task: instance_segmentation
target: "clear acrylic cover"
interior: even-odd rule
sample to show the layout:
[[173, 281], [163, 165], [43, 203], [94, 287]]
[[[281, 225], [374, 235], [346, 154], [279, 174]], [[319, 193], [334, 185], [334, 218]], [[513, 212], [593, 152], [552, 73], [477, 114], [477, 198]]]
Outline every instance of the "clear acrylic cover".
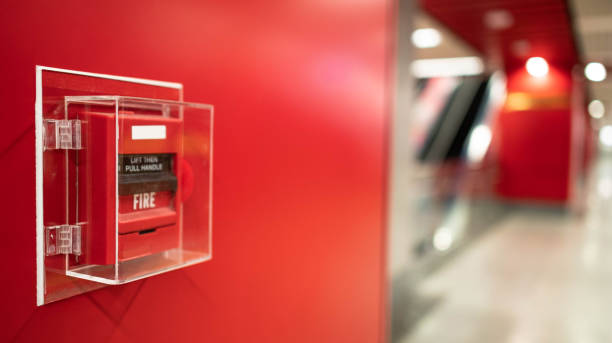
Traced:
[[212, 142], [213, 108], [209, 105], [133, 97], [111, 96], [64, 96], [64, 115], [45, 119], [43, 123], [44, 139], [43, 170], [45, 217], [45, 268], [73, 277], [105, 284], [121, 284], [207, 260], [212, 256], [212, 229], [211, 225], [212, 197]]

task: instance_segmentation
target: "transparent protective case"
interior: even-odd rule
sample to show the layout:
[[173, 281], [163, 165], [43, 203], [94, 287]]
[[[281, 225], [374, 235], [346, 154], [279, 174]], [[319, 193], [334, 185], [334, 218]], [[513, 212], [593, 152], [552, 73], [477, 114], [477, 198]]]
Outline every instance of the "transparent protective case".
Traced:
[[43, 141], [42, 167], [43, 174], [44, 235], [45, 269], [47, 274], [55, 273], [103, 284], [121, 284], [208, 260], [212, 255], [211, 239], [213, 106], [209, 105], [143, 98], [116, 96], [87, 96], [63, 96], [63, 111], [45, 116], [42, 121]]

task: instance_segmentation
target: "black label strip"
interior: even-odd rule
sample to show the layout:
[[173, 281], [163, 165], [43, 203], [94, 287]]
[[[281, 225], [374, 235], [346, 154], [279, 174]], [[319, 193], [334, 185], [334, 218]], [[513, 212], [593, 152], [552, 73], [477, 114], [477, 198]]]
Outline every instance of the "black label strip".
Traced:
[[178, 182], [172, 170], [174, 154], [119, 154], [119, 195], [128, 195], [137, 193], [167, 191], [176, 191]]
[[122, 175], [142, 174], [157, 173], [172, 173], [172, 162], [174, 154], [119, 154], [119, 174]]

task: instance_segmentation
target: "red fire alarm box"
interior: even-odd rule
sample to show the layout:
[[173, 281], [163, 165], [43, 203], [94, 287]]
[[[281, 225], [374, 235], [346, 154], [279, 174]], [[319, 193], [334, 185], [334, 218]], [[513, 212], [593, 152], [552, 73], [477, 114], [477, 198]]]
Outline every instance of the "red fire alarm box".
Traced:
[[43, 120], [44, 145], [43, 162], [43, 180], [51, 194], [44, 194], [44, 202], [47, 207], [57, 206], [65, 210], [65, 216], [45, 226], [45, 251], [50, 267], [54, 258], [58, 257], [55, 268], [69, 276], [107, 284], [119, 284], [211, 259], [212, 157], [212, 130], [213, 108], [209, 105], [120, 96], [65, 96], [63, 114], [56, 118], [50, 116]]

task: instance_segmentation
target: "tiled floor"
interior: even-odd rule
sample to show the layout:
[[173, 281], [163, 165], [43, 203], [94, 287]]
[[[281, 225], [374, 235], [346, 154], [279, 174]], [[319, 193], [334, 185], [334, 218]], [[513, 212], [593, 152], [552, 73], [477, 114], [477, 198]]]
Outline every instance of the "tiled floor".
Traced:
[[603, 159], [596, 165], [589, 183], [585, 214], [579, 215], [554, 209], [532, 208], [513, 209], [485, 233], [441, 267], [416, 284], [404, 283], [410, 287], [410, 300], [394, 305], [396, 313], [404, 313], [410, 320], [401, 336], [395, 335], [394, 340], [401, 343], [483, 342], [531, 343], [536, 342], [612, 342], [612, 159]]

